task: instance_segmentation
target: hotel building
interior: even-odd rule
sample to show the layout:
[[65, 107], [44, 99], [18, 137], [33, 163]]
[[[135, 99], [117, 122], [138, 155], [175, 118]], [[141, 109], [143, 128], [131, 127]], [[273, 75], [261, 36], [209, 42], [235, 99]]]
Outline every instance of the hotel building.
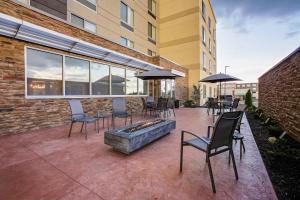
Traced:
[[[94, 111], [98, 110], [109, 112], [111, 108], [111, 98], [120, 96], [128, 99], [129, 105], [135, 111], [140, 111], [141, 103], [140, 97], [151, 95], [156, 97], [163, 96], [170, 96], [182, 100], [188, 99], [192, 92], [192, 85], [197, 85], [200, 79], [216, 72], [216, 22], [211, 5], [209, 0], [191, 0], [185, 1], [175, 0], [40, 0], [1, 0], [0, 5], [0, 107], [11, 108], [11, 111], [1, 114], [0, 135], [21, 132], [38, 128], [54, 126], [66, 122], [70, 115], [67, 100], [71, 98], [78, 98], [82, 100], [85, 109]], [[138, 79], [134, 75], [152, 69], [167, 69], [180, 76], [177, 80], [145, 81]], [[215, 85], [202, 84], [203, 98], [216, 95]]]

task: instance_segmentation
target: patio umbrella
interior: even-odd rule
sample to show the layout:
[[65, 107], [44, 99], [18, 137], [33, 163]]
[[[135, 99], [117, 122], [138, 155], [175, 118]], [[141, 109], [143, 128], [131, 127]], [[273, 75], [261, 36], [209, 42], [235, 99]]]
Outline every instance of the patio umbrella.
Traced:
[[144, 80], [152, 80], [169, 79], [175, 79], [177, 77], [181, 77], [178, 75], [176, 75], [172, 73], [169, 71], [165, 70], [161, 70], [155, 69], [156, 70], [152, 70], [141, 73], [143, 74], [136, 75], [136, 77]]
[[[202, 79], [199, 81], [201, 82], [218, 83], [219, 81], [220, 87], [220, 91], [219, 100], [220, 102], [221, 90], [221, 84], [222, 82], [237, 81], [241, 81], [241, 79], [235, 77], [227, 74], [219, 73], [220, 74], [215, 74]], [[220, 113], [221, 111], [221, 103], [219, 107], [220, 109]]]

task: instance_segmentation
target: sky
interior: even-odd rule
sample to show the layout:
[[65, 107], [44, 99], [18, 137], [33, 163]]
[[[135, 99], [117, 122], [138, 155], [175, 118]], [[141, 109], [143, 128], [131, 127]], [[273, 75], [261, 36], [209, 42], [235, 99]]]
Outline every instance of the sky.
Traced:
[[227, 68], [227, 73], [242, 79], [245, 82], [256, 82], [261, 75], [280, 61], [300, 46], [300, 0], [211, 0], [217, 20], [217, 71], [224, 73], [226, 66], [231, 66]]

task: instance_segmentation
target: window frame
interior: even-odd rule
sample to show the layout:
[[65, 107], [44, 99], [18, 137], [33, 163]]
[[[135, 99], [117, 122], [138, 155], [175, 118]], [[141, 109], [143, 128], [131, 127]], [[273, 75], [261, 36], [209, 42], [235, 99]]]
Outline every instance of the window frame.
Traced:
[[206, 31], [204, 26], [202, 26], [202, 42], [206, 47]]
[[[120, 17], [121, 25], [126, 28], [132, 31], [133, 31], [134, 25], [134, 10], [128, 5], [124, 2], [122, 1], [120, 1]], [[128, 21], [124, 21], [122, 17], [122, 11], [121, 6], [122, 4], [126, 6], [126, 20]], [[129, 10], [131, 11], [132, 15], [132, 24], [130, 24], [130, 16], [129, 12], [130, 14]]]
[[205, 22], [206, 20], [206, 6], [204, 0], [202, 0], [201, 11], [202, 15], [201, 13], [203, 19], [204, 19]]
[[[155, 27], [152, 23], [148, 22], [148, 42], [149, 41], [155, 44], [156, 44], [157, 35], [157, 31], [156, 26]], [[155, 38], [153, 38], [153, 27], [155, 30]], [[150, 33], [150, 29], [149, 29], [151, 26], [151, 37], [149, 34]]]
[[[58, 53], [54, 51], [48, 50], [43, 49], [25, 45], [24, 48], [24, 74], [25, 78], [24, 82], [25, 86], [24, 91], [25, 89], [25, 96], [24, 94], [25, 99], [62, 99], [83, 98], [97, 98], [118, 97], [135, 97], [148, 96], [149, 92], [149, 82], [147, 82], [148, 86], [147, 89], [146, 94], [139, 94], [139, 90], [137, 95], [127, 95], [126, 92], [126, 81], [125, 84], [125, 94], [123, 95], [112, 95], [111, 88], [111, 79], [110, 77], [109, 84], [110, 82], [110, 88], [109, 95], [93, 95], [91, 89], [92, 91], [91, 83], [92, 85], [91, 78], [91, 70], [90, 65], [91, 67], [91, 62], [106, 65], [109, 67], [109, 72], [110, 72], [109, 76], [111, 77], [111, 67], [116, 67], [125, 69], [125, 80], [126, 78], [126, 72], [127, 68], [131, 70], [134, 70], [138, 72], [143, 72], [143, 70], [131, 67], [116, 64], [112, 63], [102, 62], [91, 59], [83, 58], [79, 56], [69, 55], [65, 53]], [[62, 88], [62, 95], [28, 95], [27, 92], [28, 91], [27, 84], [27, 73], [28, 69], [27, 62], [28, 59], [27, 54], [27, 49], [31, 49], [33, 50], [40, 51], [57, 55], [62, 56]], [[72, 58], [84, 60], [89, 62], [89, 95], [66, 95], [65, 92], [65, 59], [66, 57], [70, 57]]]
[[[121, 36], [120, 39], [120, 44], [125, 47], [132, 49], [134, 49], [134, 41], [131, 40], [125, 37]], [[126, 40], [126, 46], [121, 43], [121, 40], [124, 39]], [[128, 47], [128, 44], [132, 44], [132, 48], [130, 45]]]
[[[86, 20], [85, 18], [73, 13], [70, 13], [70, 23], [74, 26], [78, 28], [82, 29], [88, 32], [95, 34], [97, 33], [97, 24], [93, 22], [89, 21], [91, 20]], [[81, 27], [76, 24], [72, 23], [72, 15], [76, 17], [81, 18], [83, 21], [83, 27]], [[95, 32], [89, 30], [85, 28], [85, 26], [86, 22], [92, 24], [96, 25], [95, 26]]]
[[[152, 17], [156, 18], [157, 7], [157, 3], [156, 0], [148, 0], [148, 12]], [[152, 11], [153, 3], [154, 1], [155, 5], [155, 12]], [[151, 3], [151, 9], [150, 9], [149, 5], [150, 6]]]

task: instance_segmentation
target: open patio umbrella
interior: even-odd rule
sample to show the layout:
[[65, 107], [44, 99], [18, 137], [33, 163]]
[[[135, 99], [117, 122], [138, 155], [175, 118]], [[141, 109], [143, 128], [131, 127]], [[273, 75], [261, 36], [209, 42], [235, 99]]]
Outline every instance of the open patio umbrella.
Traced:
[[[222, 82], [237, 81], [241, 81], [241, 79], [235, 77], [227, 74], [219, 73], [220, 74], [215, 74], [207, 77], [200, 80], [200, 82], [219, 83], [220, 85], [220, 89], [219, 102], [221, 99], [220, 100], [221, 93], [221, 84]], [[220, 109], [220, 113], [221, 111], [221, 103], [219, 107]]]
[[136, 75], [136, 77], [144, 80], [152, 80], [169, 79], [176, 79], [174, 78], [179, 77], [181, 76], [172, 73], [172, 72], [166, 70], [162, 70], [156, 69], [154, 70], [152, 70], [141, 73], [143, 74]]

